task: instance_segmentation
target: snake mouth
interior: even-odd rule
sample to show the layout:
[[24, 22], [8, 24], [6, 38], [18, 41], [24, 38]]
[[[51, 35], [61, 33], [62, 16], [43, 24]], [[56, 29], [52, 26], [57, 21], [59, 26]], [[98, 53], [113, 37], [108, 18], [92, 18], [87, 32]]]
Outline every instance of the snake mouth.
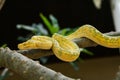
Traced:
[[57, 34], [54, 34], [53, 37], [54, 40], [52, 50], [53, 48], [53, 51], [56, 56], [57, 57], [62, 60], [65, 61], [70, 62], [74, 61], [78, 58], [80, 54], [80, 50], [78, 46], [76, 45], [78, 44], [76, 44], [70, 40], [61, 35]]

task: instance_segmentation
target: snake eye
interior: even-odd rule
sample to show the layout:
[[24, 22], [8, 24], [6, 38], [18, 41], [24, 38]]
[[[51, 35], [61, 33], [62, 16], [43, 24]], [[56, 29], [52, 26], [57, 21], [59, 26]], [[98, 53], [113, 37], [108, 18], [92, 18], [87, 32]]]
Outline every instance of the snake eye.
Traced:
[[79, 47], [73, 42], [70, 40], [61, 35], [57, 34], [55, 34], [51, 37], [54, 39], [53, 49], [52, 47], [54, 53], [56, 56], [57, 57], [62, 60], [64, 61], [71, 62], [75, 60], [79, 57], [80, 51]]

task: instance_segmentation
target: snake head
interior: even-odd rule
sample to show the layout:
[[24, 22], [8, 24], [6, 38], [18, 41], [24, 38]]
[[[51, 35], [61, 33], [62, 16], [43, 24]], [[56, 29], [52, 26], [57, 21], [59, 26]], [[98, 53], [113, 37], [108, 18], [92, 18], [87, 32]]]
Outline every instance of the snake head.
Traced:
[[25, 42], [18, 44], [18, 48], [21, 49], [47, 49], [45, 50], [50, 49], [51, 49], [53, 44], [52, 41], [53, 43], [52, 38], [45, 36], [33, 36], [33, 37]]
[[54, 41], [53, 40], [53, 45], [52, 49], [56, 57], [63, 61], [70, 62], [74, 61], [78, 58], [80, 54], [80, 50], [76, 43], [75, 43], [72, 41], [66, 38], [66, 37], [59, 34], [55, 33], [52, 37]]

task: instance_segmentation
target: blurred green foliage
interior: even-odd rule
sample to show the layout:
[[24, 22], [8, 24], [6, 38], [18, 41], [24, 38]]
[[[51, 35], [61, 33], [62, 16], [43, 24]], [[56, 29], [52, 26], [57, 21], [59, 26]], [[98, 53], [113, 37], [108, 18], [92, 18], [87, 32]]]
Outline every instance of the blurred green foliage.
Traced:
[[3, 44], [1, 47], [3, 48], [7, 47], [7, 44]]
[[[19, 24], [16, 26], [18, 30], [19, 29], [23, 29], [31, 32], [31, 33], [26, 35], [26, 37], [19, 36], [18, 39], [18, 40], [22, 41], [26, 41], [27, 40], [34, 35], [40, 35], [51, 36], [55, 33], [58, 33], [65, 36], [66, 35], [67, 35], [75, 31], [77, 28], [66, 28], [60, 29], [60, 28], [57, 18], [52, 15], [49, 15], [49, 19], [41, 13], [40, 12], [40, 17], [42, 20], [45, 26], [45, 28], [42, 23], [36, 24], [35, 23], [30, 26], [21, 24]], [[76, 71], [77, 70], [79, 69], [79, 68], [77, 64], [77, 61], [83, 62], [82, 58], [79, 57], [76, 61], [70, 63]], [[92, 56], [94, 54], [92, 52], [88, 51], [88, 50], [83, 48], [82, 51], [84, 53]], [[44, 58], [40, 58], [40, 60], [42, 63], [46, 63], [48, 61], [48, 57], [42, 57]]]

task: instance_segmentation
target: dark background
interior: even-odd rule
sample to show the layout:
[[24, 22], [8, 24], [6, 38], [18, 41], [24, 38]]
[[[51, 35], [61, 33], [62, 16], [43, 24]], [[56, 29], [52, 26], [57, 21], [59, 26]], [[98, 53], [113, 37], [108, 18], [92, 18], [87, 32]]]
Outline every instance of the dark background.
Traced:
[[[112, 16], [110, 8], [110, 4], [109, 0], [103, 0], [102, 8], [99, 10], [96, 9], [92, 2], [92, 0], [53, 0], [6, 0], [5, 4], [0, 12], [0, 27], [1, 25], [0, 34], [0, 43], [1, 45], [5, 43], [12, 49], [17, 49], [17, 43], [18, 45], [17, 37], [20, 35], [24, 35], [28, 32], [19, 30], [16, 29], [16, 24], [23, 24], [30, 25], [33, 23], [40, 23], [41, 21], [40, 16], [39, 18], [39, 13], [43, 13], [46, 16], [50, 15], [48, 14], [53, 14], [59, 21], [61, 28], [68, 27], [72, 27], [72, 28], [86, 24], [90, 24], [94, 26], [99, 30], [104, 33], [105, 32], [114, 31], [114, 26], [112, 18]], [[100, 46], [96, 46], [98, 47], [87, 48], [90, 50], [93, 52], [94, 52], [95, 56], [109, 56], [118, 55], [118, 49], [111, 49]], [[83, 55], [82, 53], [81, 55]], [[85, 54], [84, 56], [86, 56]]]

